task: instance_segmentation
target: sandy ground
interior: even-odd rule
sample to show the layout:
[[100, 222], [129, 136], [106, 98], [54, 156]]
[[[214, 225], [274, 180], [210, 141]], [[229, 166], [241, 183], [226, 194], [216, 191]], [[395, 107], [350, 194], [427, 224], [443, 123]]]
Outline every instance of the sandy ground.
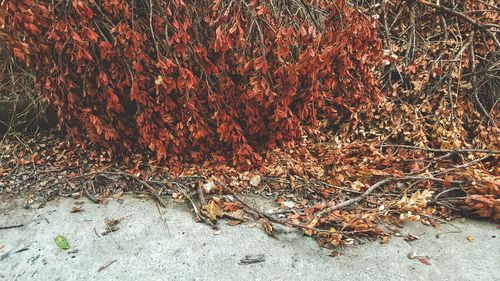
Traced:
[[[275, 240], [250, 223], [234, 226], [220, 223], [222, 232], [217, 234], [207, 226], [193, 221], [192, 215], [186, 207], [172, 203], [164, 211], [165, 225], [161, 221], [155, 202], [134, 198], [111, 200], [105, 204], [97, 205], [85, 200], [82, 213], [69, 213], [76, 200], [65, 199], [49, 202], [43, 209], [26, 209], [21, 207], [22, 202], [0, 202], [0, 227], [23, 224], [22, 228], [0, 229], [0, 280], [269, 280], [500, 280], [500, 229], [492, 223], [469, 220], [446, 225], [439, 230], [416, 223], [408, 224], [401, 233], [419, 235], [420, 239], [408, 243], [401, 237], [393, 237], [388, 245], [372, 242], [335, 249], [340, 255], [336, 257], [328, 256], [333, 251], [319, 248], [315, 241], [296, 232], [282, 233]], [[118, 231], [102, 236], [105, 229], [104, 218], [121, 218]], [[64, 235], [69, 240], [70, 250], [62, 251], [56, 245], [53, 238], [58, 235]], [[409, 259], [408, 254], [413, 253], [428, 257], [429, 265], [423, 264], [417, 259]], [[251, 258], [259, 257], [265, 261], [249, 264], [241, 263], [249, 254]]]

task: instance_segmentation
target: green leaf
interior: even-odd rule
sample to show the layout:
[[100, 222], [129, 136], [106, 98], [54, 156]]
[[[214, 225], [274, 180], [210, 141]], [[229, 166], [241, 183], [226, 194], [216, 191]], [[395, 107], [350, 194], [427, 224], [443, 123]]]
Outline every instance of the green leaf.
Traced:
[[65, 250], [69, 249], [70, 247], [69, 243], [65, 237], [61, 235], [57, 235], [54, 239], [54, 240], [56, 244], [60, 249]]

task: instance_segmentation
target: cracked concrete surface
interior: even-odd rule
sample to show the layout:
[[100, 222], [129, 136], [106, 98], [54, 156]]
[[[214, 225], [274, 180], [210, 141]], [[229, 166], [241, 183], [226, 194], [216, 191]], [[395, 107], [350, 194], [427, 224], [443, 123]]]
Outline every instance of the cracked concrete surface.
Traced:
[[[221, 222], [222, 233], [216, 235], [208, 226], [194, 222], [187, 208], [173, 203], [164, 210], [165, 225], [161, 223], [155, 202], [134, 198], [111, 200], [102, 206], [86, 201], [83, 205], [84, 212], [69, 213], [76, 200], [62, 199], [50, 202], [43, 209], [23, 209], [18, 202], [11, 201], [0, 203], [0, 226], [24, 224], [23, 227], [0, 230], [0, 280], [235, 280], [500, 280], [500, 257], [499, 230], [494, 223], [468, 220], [464, 223], [456, 222], [439, 230], [416, 223], [407, 224], [402, 233], [422, 234], [419, 240], [408, 242], [399, 237], [393, 237], [388, 245], [374, 242], [335, 249], [341, 254], [334, 258], [328, 255], [331, 251], [319, 248], [315, 241], [296, 232], [284, 233], [273, 239], [250, 223], [231, 227]], [[99, 234], [105, 230], [104, 218], [123, 218], [117, 231], [104, 236]], [[52, 240], [57, 234], [65, 235], [72, 247], [67, 251], [60, 250]], [[243, 265], [239, 262], [248, 255], [264, 255], [265, 261], [259, 263]], [[413, 252], [422, 256], [428, 256], [431, 265], [422, 264], [416, 259], [409, 259], [408, 254]], [[112, 261], [116, 261], [100, 271], [98, 270]], [[445, 233], [437, 239], [436, 233]], [[470, 234], [472, 241], [466, 239]]]

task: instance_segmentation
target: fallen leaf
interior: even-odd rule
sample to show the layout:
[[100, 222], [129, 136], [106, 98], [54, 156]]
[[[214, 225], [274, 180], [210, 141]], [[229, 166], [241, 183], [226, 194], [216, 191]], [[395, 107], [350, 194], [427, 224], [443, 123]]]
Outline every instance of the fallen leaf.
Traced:
[[112, 232], [119, 230], [118, 224], [120, 223], [122, 219], [106, 218], [105, 221], [106, 226], [106, 230], [105, 231], [100, 234], [102, 235], [106, 235]]
[[274, 237], [275, 237], [274, 232], [273, 226], [272, 225], [269, 221], [262, 219], [260, 220], [260, 224], [262, 228], [269, 236]]
[[224, 207], [223, 209], [227, 212], [235, 212], [239, 210], [241, 210], [241, 204], [238, 202], [224, 202]]
[[214, 183], [210, 181], [206, 183], [202, 186], [206, 194], [210, 194], [212, 190], [216, 187]]
[[390, 236], [382, 236], [382, 241], [379, 243], [384, 244], [385, 244], [389, 242], [390, 240]]
[[328, 255], [332, 257], [337, 257], [341, 255], [341, 253], [337, 251], [333, 250], [335, 251], [333, 251], [329, 254]]
[[418, 257], [417, 260], [418, 258], [419, 262], [425, 265], [431, 265], [431, 264], [427, 258], [423, 257]]
[[412, 234], [408, 234], [404, 236], [404, 240], [409, 242], [412, 241], [419, 239], [419, 236], [417, 236]]
[[261, 176], [259, 175], [254, 175], [250, 180], [250, 185], [255, 186], [253, 187], [257, 187], [260, 184], [261, 180]]
[[75, 183], [71, 182], [69, 182], [69, 184], [72, 190], [77, 190], [78, 188]]
[[161, 85], [163, 82], [163, 77], [160, 75], [159, 74], [155, 80], [155, 84], [157, 85]]
[[233, 226], [240, 224], [242, 222], [239, 220], [231, 220], [227, 222], [228, 225]]
[[223, 214], [224, 213], [222, 208], [213, 200], [212, 200], [206, 205], [205, 205], [203, 209], [204, 209], [203, 212], [209, 219], [213, 221], [217, 220], [217, 218], [222, 216]]
[[118, 199], [122, 197], [123, 193], [124, 192], [119, 192], [112, 195], [113, 200], [114, 199]]
[[65, 237], [61, 235], [57, 235], [54, 239], [54, 240], [56, 244], [60, 249], [65, 250], [69, 249], [70, 247], [69, 243]]
[[71, 213], [75, 213], [83, 211], [83, 208], [81, 207], [72, 207], [69, 212]]

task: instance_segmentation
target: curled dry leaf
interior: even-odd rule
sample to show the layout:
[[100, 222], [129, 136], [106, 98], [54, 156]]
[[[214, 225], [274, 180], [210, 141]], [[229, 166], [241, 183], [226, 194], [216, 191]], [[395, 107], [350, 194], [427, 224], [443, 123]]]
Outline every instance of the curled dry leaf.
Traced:
[[224, 214], [224, 211], [223, 210], [215, 200], [210, 200], [207, 205], [203, 206], [202, 210], [203, 214], [207, 216], [210, 220], [215, 221]]
[[420, 210], [426, 207], [428, 202], [432, 196], [433, 195], [433, 191], [427, 190], [428, 189], [422, 191], [418, 190], [409, 197], [405, 194], [403, 196], [396, 204], [403, 211], [411, 211]]
[[112, 232], [119, 230], [118, 224], [122, 221], [122, 218], [106, 218], [105, 221], [106, 229], [100, 234], [105, 235], [106, 235]]
[[228, 225], [233, 226], [241, 224], [242, 221], [238, 220], [229, 220], [227, 223]]
[[254, 186], [252, 187], [256, 187], [260, 184], [261, 180], [261, 176], [259, 175], [255, 175], [251, 177], [250, 181], [250, 185]]
[[260, 219], [259, 222], [262, 229], [270, 236], [274, 238], [275, 238], [274, 230], [273, 226], [269, 221], [264, 219]]
[[382, 239], [380, 243], [383, 244], [387, 244], [390, 240], [390, 236], [382, 236]]
[[82, 207], [78, 207], [74, 206], [76, 207], [72, 207], [69, 212], [72, 213], [77, 213], [83, 211], [83, 208]]

